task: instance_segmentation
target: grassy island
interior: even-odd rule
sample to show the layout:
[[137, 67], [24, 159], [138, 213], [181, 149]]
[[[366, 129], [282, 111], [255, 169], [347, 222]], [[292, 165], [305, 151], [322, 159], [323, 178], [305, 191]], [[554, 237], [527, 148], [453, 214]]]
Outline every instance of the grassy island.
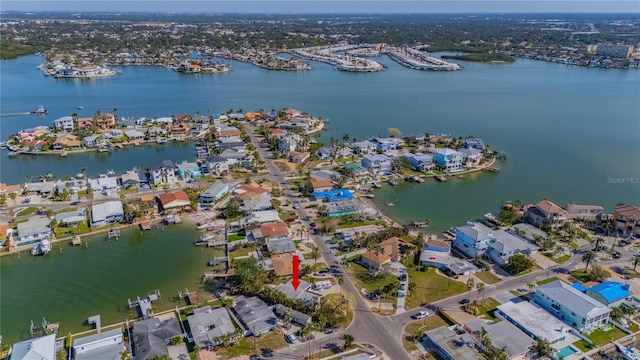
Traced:
[[452, 59], [469, 61], [484, 62], [506, 62], [510, 63], [515, 62], [515, 59], [507, 55], [499, 53], [473, 53], [469, 54], [465, 54], [447, 55], [440, 56], [444, 59]]
[[38, 51], [35, 47], [28, 45], [22, 44], [16, 41], [2, 39], [4, 40], [0, 40], [0, 60], [13, 59], [18, 58], [18, 57], [35, 53]]

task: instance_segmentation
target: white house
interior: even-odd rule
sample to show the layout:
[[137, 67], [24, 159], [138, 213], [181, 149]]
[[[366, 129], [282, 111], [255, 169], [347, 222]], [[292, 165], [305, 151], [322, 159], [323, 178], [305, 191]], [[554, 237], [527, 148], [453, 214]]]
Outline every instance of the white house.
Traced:
[[86, 147], [96, 147], [102, 144], [104, 140], [104, 136], [101, 134], [98, 134], [94, 135], [88, 136], [83, 139], [83, 145]]
[[133, 129], [129, 129], [131, 130], [125, 130], [125, 134], [129, 140], [142, 140], [145, 138], [145, 134], [143, 132]]
[[120, 359], [122, 354], [125, 350], [123, 338], [123, 331], [119, 328], [102, 332], [101, 333], [74, 339], [73, 344], [74, 360], [89, 360], [104, 359], [115, 360]]
[[281, 137], [278, 141], [278, 149], [281, 151], [296, 151], [296, 150], [301, 142], [301, 138], [298, 134], [292, 133], [287, 133], [287, 134]]
[[32, 360], [36, 359], [41, 360], [56, 360], [56, 345], [55, 343], [56, 333], [15, 343], [13, 346], [11, 357], [12, 360]]
[[426, 172], [435, 169], [435, 164], [431, 155], [420, 153], [413, 154], [411, 153], [406, 153], [402, 156], [406, 157], [409, 162], [414, 170], [422, 172]]
[[59, 130], [66, 132], [73, 132], [74, 126], [73, 117], [69, 116], [64, 116], [53, 121], [54, 127]]
[[151, 176], [151, 180], [152, 184], [172, 184], [178, 181], [176, 174], [176, 167], [171, 160], [164, 160], [159, 162], [154, 163], [150, 168]]
[[124, 214], [123, 205], [120, 200], [115, 200], [93, 205], [91, 211], [91, 227], [97, 227], [102, 226], [113, 223], [119, 222], [123, 218]]
[[361, 162], [362, 166], [366, 169], [371, 173], [376, 174], [388, 174], [391, 170], [391, 160], [387, 156], [378, 154], [366, 154], [363, 158]]
[[229, 163], [228, 159], [218, 156], [212, 156], [206, 158], [206, 167], [209, 173], [219, 176], [220, 175], [227, 174], [229, 171]]
[[541, 285], [536, 290], [534, 302], [542, 307], [567, 324], [582, 332], [589, 332], [598, 328], [604, 328], [608, 325], [611, 309], [593, 298], [581, 292], [570, 285], [560, 280]]

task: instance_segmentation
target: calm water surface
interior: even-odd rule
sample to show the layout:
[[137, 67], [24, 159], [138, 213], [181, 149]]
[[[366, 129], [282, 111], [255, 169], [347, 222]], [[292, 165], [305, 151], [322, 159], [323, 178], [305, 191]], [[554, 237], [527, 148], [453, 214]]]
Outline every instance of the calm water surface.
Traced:
[[[336, 71], [326, 64], [314, 63], [312, 72], [271, 72], [244, 63], [230, 62], [236, 70], [226, 74], [185, 76], [160, 68], [138, 67], [121, 68], [123, 75], [93, 80], [59, 80], [44, 77], [36, 68], [41, 59], [34, 56], [0, 62], [0, 137], [68, 115], [90, 116], [99, 110], [107, 113], [116, 107], [121, 117], [164, 116], [180, 113], [218, 113], [233, 109], [253, 110], [292, 107], [331, 120], [321, 138], [340, 137], [345, 133], [360, 140], [373, 135], [386, 135], [388, 127], [398, 127], [406, 134], [423, 132], [481, 136], [494, 149], [508, 152], [499, 174], [473, 174], [444, 183], [428, 181], [423, 184], [378, 189], [375, 200], [387, 214], [403, 222], [432, 218], [432, 231], [439, 231], [498, 209], [504, 200], [536, 201], [546, 197], [562, 205], [571, 202], [602, 205], [610, 212], [618, 201], [640, 205], [640, 186], [633, 180], [640, 177], [640, 71], [587, 69], [520, 59], [512, 64], [485, 64], [465, 63], [463, 72], [422, 72], [406, 69], [385, 58], [379, 58], [389, 69], [381, 73], [355, 74]], [[146, 235], [142, 241], [124, 238], [115, 244], [95, 239], [87, 249], [64, 249], [45, 258], [2, 258], [2, 333], [8, 341], [23, 336], [30, 319], [63, 320], [63, 332], [78, 330], [84, 318], [100, 312], [105, 322], [122, 320], [127, 298], [157, 289], [172, 295], [179, 289], [197, 283], [208, 257], [181, 236], [171, 238], [167, 232]], [[60, 176], [77, 174], [84, 165], [90, 177], [111, 169], [122, 172], [136, 165], [142, 168], [160, 159], [195, 160], [195, 149], [189, 144], [132, 148], [107, 154], [74, 155], [67, 158], [39, 156], [10, 159], [0, 157], [0, 175], [3, 183], [23, 182], [27, 174], [35, 177], [48, 171]], [[44, 120], [31, 115], [7, 116], [32, 110], [40, 103], [51, 111]]]

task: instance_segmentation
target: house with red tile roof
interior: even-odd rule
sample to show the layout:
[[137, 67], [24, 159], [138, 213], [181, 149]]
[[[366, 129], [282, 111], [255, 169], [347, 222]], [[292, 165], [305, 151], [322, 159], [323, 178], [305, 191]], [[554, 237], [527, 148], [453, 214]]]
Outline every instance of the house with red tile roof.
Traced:
[[543, 200], [534, 205], [530, 205], [525, 208], [524, 217], [525, 222], [530, 223], [538, 227], [540, 227], [544, 221], [548, 221], [552, 225], [557, 225], [561, 224], [568, 219], [568, 214], [566, 210], [548, 200]]
[[403, 240], [397, 237], [392, 237], [378, 244], [380, 248], [382, 253], [388, 255], [392, 261], [399, 261], [404, 254], [414, 247], [414, 245]]
[[333, 190], [333, 183], [332, 181], [327, 179], [311, 178], [310, 181], [312, 189], [312, 192], [323, 192]]
[[637, 207], [621, 203], [618, 203], [615, 208], [613, 222], [613, 229], [618, 232], [620, 232], [622, 236], [640, 236], [640, 207]]
[[379, 271], [383, 265], [391, 262], [391, 258], [390, 256], [379, 251], [377, 252], [373, 250], [369, 250], [361, 255], [361, 263], [369, 269]]
[[170, 192], [164, 193], [158, 195], [158, 199], [163, 210], [174, 209], [182, 209], [191, 205], [191, 202], [186, 192], [181, 190], [181, 191]]
[[264, 224], [260, 226], [260, 231], [264, 237], [272, 237], [289, 236], [289, 229], [286, 223], [282, 222], [276, 222], [274, 223], [270, 223]]

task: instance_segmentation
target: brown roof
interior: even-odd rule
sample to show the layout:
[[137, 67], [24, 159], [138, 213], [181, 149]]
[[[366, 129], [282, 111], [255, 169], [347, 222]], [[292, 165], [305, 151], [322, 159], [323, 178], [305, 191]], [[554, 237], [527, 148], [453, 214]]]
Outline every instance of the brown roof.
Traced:
[[164, 209], [174, 207], [185, 206], [190, 204], [190, 200], [186, 192], [182, 191], [178, 191], [174, 192], [170, 192], [157, 195]]
[[363, 258], [368, 260], [379, 265], [384, 263], [388, 261], [390, 261], [391, 257], [387, 254], [381, 253], [376, 254], [376, 252], [372, 250], [369, 250], [361, 255]]
[[327, 180], [315, 178], [311, 178], [310, 181], [313, 188], [322, 187], [333, 186], [333, 182], [331, 180]]
[[286, 254], [279, 255], [275, 255], [271, 257], [272, 264], [274, 271], [277, 275], [282, 276], [292, 275], [293, 270], [293, 266], [292, 257]]
[[559, 214], [566, 213], [566, 211], [557, 205], [552, 202], [548, 200], [542, 200], [536, 204], [537, 207], [547, 213], [557, 213]]
[[140, 196], [140, 201], [146, 202], [151, 201], [155, 199], [155, 195], [151, 194], [147, 194], [149, 195], [144, 195]]
[[449, 242], [441, 240], [437, 240], [433, 239], [435, 240], [428, 240], [425, 242], [429, 245], [432, 245], [442, 247], [451, 247], [451, 245]]
[[270, 236], [272, 237], [283, 236], [288, 235], [289, 231], [286, 223], [282, 222], [273, 223], [265, 224], [260, 227], [260, 231], [264, 237]]
[[7, 194], [13, 192], [18, 192], [22, 191], [23, 187], [23, 185], [19, 184], [12, 185], [8, 185], [4, 183], [0, 183], [0, 195], [5, 194]]
[[394, 236], [378, 244], [384, 253], [395, 258], [399, 257], [401, 252], [400, 249], [401, 246], [407, 247], [412, 247], [413, 245], [399, 238]]
[[620, 203], [616, 205], [615, 210], [615, 214], [618, 215], [622, 215], [628, 218], [634, 219], [636, 220], [640, 219], [640, 208], [625, 204], [621, 203]]
[[238, 197], [244, 200], [248, 199], [261, 194], [268, 193], [268, 190], [258, 187], [246, 184], [241, 184], [234, 190], [234, 194]]

